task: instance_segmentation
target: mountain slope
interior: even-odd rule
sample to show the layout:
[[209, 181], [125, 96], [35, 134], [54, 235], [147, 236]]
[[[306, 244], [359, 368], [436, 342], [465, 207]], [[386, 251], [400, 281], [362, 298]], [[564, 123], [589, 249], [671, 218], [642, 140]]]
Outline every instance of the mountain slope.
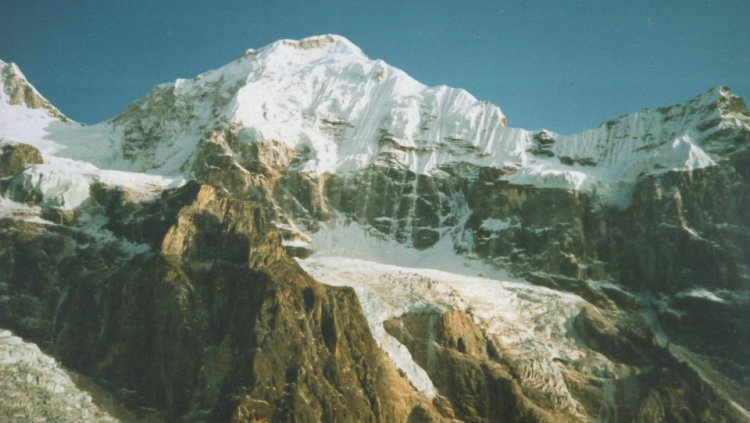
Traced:
[[160, 85], [112, 120], [86, 127], [66, 119], [27, 82], [15, 65], [4, 65], [0, 120], [0, 302], [0, 325], [35, 342], [70, 366], [98, 379], [132, 407], [156, 407], [171, 419], [398, 421], [484, 420], [537, 421], [746, 421], [750, 407], [750, 341], [746, 314], [750, 301], [750, 116], [743, 101], [724, 86], [713, 89], [679, 105], [635, 112], [574, 136], [510, 128], [500, 109], [456, 88], [425, 86], [380, 60], [372, 60], [344, 37], [331, 35], [275, 42], [189, 80]]

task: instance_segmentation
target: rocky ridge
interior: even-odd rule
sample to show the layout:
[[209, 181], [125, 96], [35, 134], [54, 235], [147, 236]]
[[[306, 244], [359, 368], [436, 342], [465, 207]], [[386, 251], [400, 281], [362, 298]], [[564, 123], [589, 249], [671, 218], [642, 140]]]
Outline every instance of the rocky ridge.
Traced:
[[420, 396], [384, 357], [371, 338], [354, 293], [350, 289], [325, 287], [308, 277], [295, 262], [285, 257], [277, 231], [266, 223], [261, 206], [222, 195], [209, 186], [190, 183], [181, 188], [164, 192], [160, 198], [144, 203], [129, 201], [128, 193], [115, 187], [97, 186], [88, 211], [107, 216], [107, 223], [97, 233], [108, 232], [112, 238], [98, 239], [73, 225], [3, 220], [1, 261], [3, 296], [2, 324], [53, 353], [70, 367], [99, 381], [138, 414], [161, 408], [167, 420], [312, 421], [339, 418], [351, 421], [385, 421], [406, 419], [416, 405], [425, 414], [432, 408], [428, 400]]

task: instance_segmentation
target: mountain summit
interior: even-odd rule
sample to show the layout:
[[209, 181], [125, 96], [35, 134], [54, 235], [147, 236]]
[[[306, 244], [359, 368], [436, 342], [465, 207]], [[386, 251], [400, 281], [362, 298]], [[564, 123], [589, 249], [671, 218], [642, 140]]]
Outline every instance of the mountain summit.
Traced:
[[[24, 106], [29, 109], [44, 109], [50, 117], [56, 118], [65, 121], [69, 120], [37, 91], [28, 81], [18, 66], [14, 63], [7, 63], [0, 60], [0, 79], [3, 89], [0, 93], [0, 105], [19, 105]], [[9, 113], [5, 109], [2, 114]]]
[[[184, 156], [181, 163], [165, 159], [194, 149], [200, 137], [206, 132], [230, 125], [243, 128], [242, 137], [247, 142], [278, 140], [294, 150], [310, 152], [303, 170], [318, 174], [361, 169], [379, 160], [389, 159], [417, 172], [427, 171], [452, 153], [439, 146], [451, 140], [465, 140], [458, 148], [476, 149], [472, 144], [486, 144], [505, 123], [505, 118], [497, 107], [478, 101], [465, 91], [446, 87], [427, 88], [401, 71], [379, 60], [371, 60], [345, 38], [336, 36], [322, 36], [297, 41], [283, 40], [257, 50], [250, 50], [234, 62], [191, 79], [160, 86], [112, 122], [124, 135], [122, 148], [127, 158], [137, 151], [139, 158], [133, 164], [143, 170], [153, 168], [169, 173], [185, 167], [190, 158]], [[164, 150], [155, 145], [140, 147], [147, 133], [157, 133], [172, 146]], [[165, 129], [157, 122], [168, 116], [179, 124]], [[154, 123], [143, 127], [144, 116], [153, 116]]]
[[[103, 385], [131, 414], [175, 421], [522, 421], [527, 422], [748, 421], [750, 405], [750, 325], [746, 317], [750, 304], [750, 118], [743, 99], [719, 86], [678, 105], [635, 111], [573, 136], [509, 127], [502, 110], [458, 88], [425, 86], [383, 61], [371, 59], [342, 36], [326, 35], [298, 40], [282, 40], [252, 51], [217, 69], [156, 87], [113, 119], [87, 127], [68, 120], [38, 93], [15, 65], [2, 63], [3, 90], [0, 94], [0, 336], [0, 371], [14, 401], [0, 401], [0, 417], [100, 413], [66, 379], [57, 387], [29, 380], [13, 355], [49, 354]], [[60, 388], [86, 400], [67, 407]]]

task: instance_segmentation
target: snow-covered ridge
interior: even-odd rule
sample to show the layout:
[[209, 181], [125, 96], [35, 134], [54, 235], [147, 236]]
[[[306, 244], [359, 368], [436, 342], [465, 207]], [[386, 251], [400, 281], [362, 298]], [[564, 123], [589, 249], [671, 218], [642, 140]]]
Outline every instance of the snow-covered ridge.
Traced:
[[[180, 116], [175, 120], [152, 125], [163, 141], [131, 164], [138, 170], [154, 170], [160, 173], [178, 173], [190, 168], [188, 153], [194, 150], [203, 133], [230, 124], [240, 127], [244, 141], [279, 140], [307, 156], [302, 170], [316, 174], [358, 171], [375, 163], [404, 168], [417, 173], [435, 173], [441, 166], [459, 162], [517, 170], [506, 178], [511, 182], [546, 187], [593, 191], [600, 200], [611, 203], [625, 201], [628, 189], [640, 175], [707, 167], [721, 160], [719, 149], [705, 149], [705, 140], [721, 129], [748, 130], [747, 113], [741, 110], [726, 114], [721, 105], [739, 99], [724, 87], [717, 88], [675, 107], [636, 112], [577, 135], [566, 136], [505, 127], [506, 119], [498, 107], [478, 100], [463, 90], [446, 87], [427, 87], [382, 61], [370, 59], [344, 37], [327, 35], [298, 41], [281, 40], [258, 50], [249, 50], [234, 62], [194, 78], [159, 87], [135, 109], [114, 120], [126, 135], [136, 124], [142, 127], [142, 116]], [[163, 113], [158, 113], [166, 98], [170, 99]], [[538, 145], [545, 136], [550, 145]]]
[[103, 125], [86, 127], [67, 118], [31, 85], [16, 64], [0, 61], [0, 144], [26, 143], [35, 146], [42, 154], [44, 163], [31, 166], [11, 181], [11, 186], [20, 185], [30, 191], [41, 193], [44, 205], [70, 209], [80, 206], [89, 196], [90, 185], [98, 183], [120, 186], [145, 197], [153, 196], [167, 187], [179, 185], [183, 180], [155, 175], [108, 169], [106, 158], [113, 156], [112, 130]]
[[[362, 169], [378, 161], [398, 164], [417, 172], [427, 172], [456, 156], [474, 155], [483, 143], [507, 144], [514, 138], [498, 132], [505, 124], [505, 117], [497, 106], [477, 100], [466, 91], [447, 87], [427, 87], [381, 60], [372, 60], [344, 37], [327, 35], [297, 41], [281, 40], [258, 50], [249, 50], [238, 59], [218, 69], [206, 72], [194, 78], [160, 86], [112, 122], [113, 127], [123, 133], [126, 152], [147, 134], [159, 134], [162, 146], [146, 146], [147, 157], [134, 159], [130, 165], [142, 170], [155, 169], [162, 173], [181, 173], [189, 160], [182, 152], [193, 150], [198, 140], [211, 130], [233, 124], [241, 127], [247, 141], [279, 140], [297, 149], [313, 152], [303, 170], [318, 174]], [[166, 160], [176, 156], [182, 157], [182, 163]]]
[[737, 145], [738, 134], [750, 132], [750, 117], [743, 101], [724, 86], [714, 88], [681, 104], [655, 109], [644, 109], [604, 123], [600, 127], [564, 137], [544, 130], [534, 134], [534, 145], [528, 150], [531, 154], [519, 171], [506, 178], [511, 182], [538, 186], [575, 189], [587, 191], [605, 203], [624, 205], [628, 201], [630, 189], [640, 177], [674, 171], [687, 171], [712, 166], [725, 159], [728, 154], [748, 148], [748, 145]]
[[23, 105], [30, 109], [44, 109], [49, 117], [64, 121], [68, 121], [68, 119], [29, 83], [20, 68], [14, 63], [6, 63], [0, 59], [0, 82], [2, 85], [2, 90], [0, 90], [0, 107], [6, 105]]
[[577, 135], [563, 136], [547, 131], [531, 131], [506, 127], [506, 118], [497, 106], [478, 100], [464, 90], [444, 86], [427, 87], [384, 61], [370, 59], [355, 45], [342, 36], [326, 35], [298, 40], [281, 40], [259, 49], [251, 49], [224, 66], [189, 79], [161, 84], [115, 119], [89, 127], [67, 124], [23, 105], [11, 105], [5, 95], [0, 102], [0, 138], [30, 143], [40, 148], [43, 153], [89, 162], [100, 168], [174, 176], [191, 177], [200, 143], [212, 132], [232, 128], [245, 143], [273, 140], [287, 144], [299, 157], [300, 171], [315, 175], [358, 171], [373, 165], [384, 165], [439, 176], [443, 166], [459, 163], [505, 168], [509, 182], [544, 187], [585, 190], [606, 204], [626, 202], [628, 189], [643, 175], [713, 166], [739, 146], [721, 141], [721, 133], [750, 131], [750, 117], [741, 100], [725, 87], [715, 88], [681, 105], [629, 114]]

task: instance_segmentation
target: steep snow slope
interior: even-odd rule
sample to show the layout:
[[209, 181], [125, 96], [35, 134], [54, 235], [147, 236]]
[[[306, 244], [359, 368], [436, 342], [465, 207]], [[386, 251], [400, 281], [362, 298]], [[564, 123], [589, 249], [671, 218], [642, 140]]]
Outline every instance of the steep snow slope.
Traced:
[[609, 121], [594, 129], [578, 134], [563, 136], [542, 132], [537, 134], [536, 159], [507, 179], [513, 182], [541, 186], [582, 189], [591, 192], [599, 189], [598, 198], [621, 203], [627, 202], [629, 189], [636, 180], [644, 175], [704, 168], [714, 165], [729, 153], [745, 147], [716, 140], [722, 136], [731, 139], [726, 133], [750, 131], [750, 120], [743, 102], [726, 87], [716, 87], [682, 104], [656, 109], [646, 109]]
[[[514, 138], [497, 131], [505, 125], [505, 117], [497, 107], [478, 101], [465, 91], [446, 87], [429, 88], [380, 60], [371, 60], [349, 41], [340, 36], [321, 36], [298, 41], [282, 40], [258, 50], [249, 50], [234, 62], [190, 80], [181, 80], [161, 86], [113, 121], [113, 126], [123, 132], [125, 156], [144, 134], [157, 133], [171, 147], [147, 146], [148, 157], [135, 159], [132, 165], [142, 169], [156, 169], [168, 173], [178, 171], [182, 163], [166, 160], [181, 151], [190, 150], [205, 131], [230, 123], [244, 128], [243, 138], [248, 142], [275, 139], [309, 155], [302, 170], [318, 173], [363, 169], [375, 161], [378, 152], [389, 151], [395, 163], [418, 172], [429, 171], [442, 161], [472, 155], [488, 142], [505, 145], [508, 152], [516, 148]], [[153, 113], [178, 117], [179, 125], [155, 123], [144, 128], [134, 125], [132, 121]]]
[[[159, 87], [113, 122], [114, 129], [124, 134], [125, 160], [134, 151], [146, 151], [146, 157], [133, 158], [132, 164], [117, 164], [164, 173], [189, 172], [188, 155], [204, 132], [228, 123], [241, 128], [241, 139], [247, 142], [278, 140], [294, 148], [303, 163], [301, 170], [319, 174], [361, 170], [372, 164], [383, 164], [420, 173], [434, 173], [444, 164], [462, 162], [509, 169], [511, 182], [547, 187], [597, 190], [602, 200], [622, 200], [613, 194], [642, 174], [706, 167], [721, 159], [720, 149], [704, 149], [709, 137], [717, 131], [730, 128], [750, 128], [748, 116], [727, 107], [739, 100], [727, 88], [719, 87], [676, 107], [634, 113], [580, 134], [563, 136], [544, 131], [535, 133], [506, 127], [506, 119], [498, 107], [479, 101], [465, 91], [446, 87], [426, 87], [381, 60], [370, 60], [355, 46], [340, 36], [322, 36], [299, 41], [283, 40], [257, 50], [249, 50], [234, 62], [190, 80], [181, 80]], [[143, 117], [175, 116], [182, 124], [143, 123]], [[160, 145], [143, 144], [144, 140], [157, 136], [163, 140]]]

